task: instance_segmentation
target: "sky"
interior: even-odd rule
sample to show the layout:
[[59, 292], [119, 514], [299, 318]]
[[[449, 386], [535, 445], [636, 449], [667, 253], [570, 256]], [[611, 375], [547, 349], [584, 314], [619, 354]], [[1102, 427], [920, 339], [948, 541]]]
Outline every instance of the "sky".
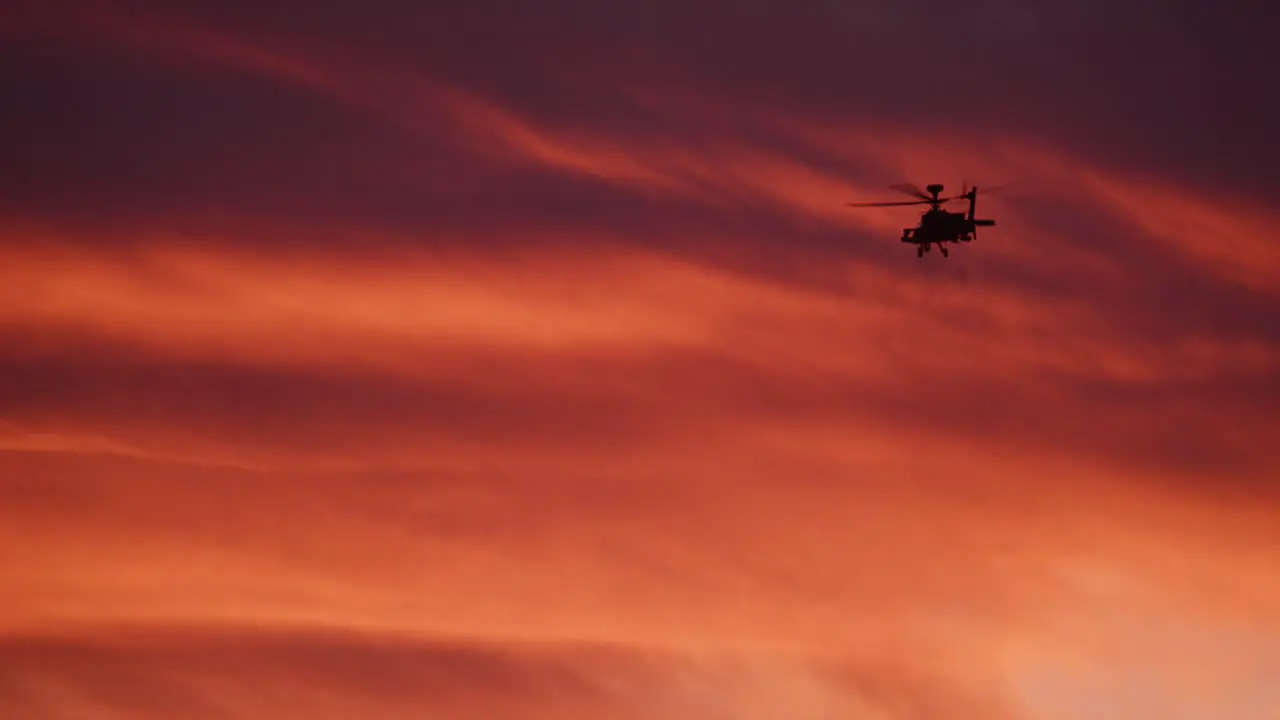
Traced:
[[[1273, 34], [1254, 3], [883, 0], [374, 1], [20, 0], [0, 10], [0, 445], [0, 716], [29, 719], [256, 718], [1051, 720], [1274, 720], [1280, 713], [1280, 250]], [[978, 200], [978, 214], [998, 221], [944, 258], [897, 241], [919, 208], [849, 209], [847, 202], [898, 199], [890, 184], [1009, 186]]]

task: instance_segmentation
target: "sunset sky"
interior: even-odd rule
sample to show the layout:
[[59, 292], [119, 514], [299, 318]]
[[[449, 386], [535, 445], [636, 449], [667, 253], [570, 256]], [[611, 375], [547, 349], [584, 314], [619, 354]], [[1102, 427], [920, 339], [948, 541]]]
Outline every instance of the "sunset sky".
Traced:
[[[17, 1], [0, 10], [0, 718], [17, 720], [224, 719], [1280, 720], [1280, 145], [1274, 29], [1256, 3], [987, 0], [445, 0]], [[920, 208], [849, 209], [845, 202], [898, 199], [889, 184], [1013, 186], [979, 200], [978, 214], [998, 221], [945, 259], [897, 241]]]

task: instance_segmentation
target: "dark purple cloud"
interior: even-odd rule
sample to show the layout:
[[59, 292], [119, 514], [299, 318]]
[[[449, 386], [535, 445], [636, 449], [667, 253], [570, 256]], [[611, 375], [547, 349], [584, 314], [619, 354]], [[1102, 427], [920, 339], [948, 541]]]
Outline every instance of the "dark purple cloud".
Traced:
[[[574, 354], [560, 359], [521, 352], [432, 352], [433, 377], [398, 378], [357, 366], [316, 369], [134, 359], [129, 346], [102, 345], [70, 353], [0, 361], [0, 401], [8, 418], [33, 431], [102, 432], [138, 447], [180, 446], [248, 449], [250, 454], [360, 458], [391, 466], [410, 448], [502, 446], [515, 453], [531, 448], [640, 448], [745, 426], [759, 428], [813, 425], [887, 431], [1058, 455], [1093, 456], [1181, 473], [1212, 471], [1245, 476], [1278, 459], [1264, 434], [1230, 431], [1264, 421], [1280, 397], [1275, 370], [1181, 378], [1175, 360], [1165, 373], [1146, 381], [1112, 378], [1086, 362], [1073, 371], [1043, 367], [978, 378], [969, 368], [981, 358], [904, 357], [897, 382], [803, 370], [781, 371], [769, 358], [703, 350]], [[1005, 352], [1025, 353], [1037, 340], [994, 328], [975, 328], [986, 340], [991, 367], [999, 367]], [[1073, 353], [1100, 341], [1069, 338], [1051, 345]]]
[[796, 113], [844, 114], [900, 122], [924, 132], [1031, 135], [1060, 143], [1099, 162], [1155, 176], [1171, 174], [1194, 188], [1266, 198], [1275, 189], [1270, 128], [1280, 111], [1268, 90], [1275, 75], [1270, 36], [1257, 3], [1177, 3], [1145, 7], [1129, 3], [986, 2], [982, 3], [801, 1], [600, 3], [565, 0], [528, 9], [507, 2], [439, 3], [426, 8], [397, 2], [354, 8], [337, 2], [323, 9], [281, 2], [248, 13], [202, 7], [207, 17], [269, 35], [326, 37], [331, 46], [406, 63], [496, 95], [523, 110], [576, 127], [624, 126], [645, 120], [618, 98], [617, 87], [633, 84], [666, 86], [772, 105]]
[[[627, 90], [671, 88], [724, 100], [766, 105], [797, 116], [838, 116], [893, 123], [957, 140], [1004, 134], [1042, 139], [1106, 165], [1152, 177], [1167, 176], [1201, 191], [1267, 199], [1274, 191], [1271, 127], [1278, 113], [1267, 82], [1270, 37], [1246, 3], [1215, 4], [1212, 13], [1189, 3], [1151, 7], [1090, 3], [851, 3], [829, 0], [793, 2], [595, 3], [560, 0], [533, 10], [506, 3], [307, 4], [277, 0], [245, 9], [195, 1], [178, 5], [135, 2], [112, 10], [120, 17], [167, 22], [275, 47], [360, 63], [394, 74], [410, 68], [482, 92], [531, 117], [568, 130], [689, 137], [688, 120], [638, 106]], [[425, 164], [440, 163], [428, 137], [409, 142], [401, 130], [320, 99], [236, 72], [185, 69], [175, 56], [138, 55], [131, 61], [58, 49], [58, 43], [84, 44], [84, 35], [24, 42], [18, 34], [7, 44], [9, 87], [20, 111], [5, 137], [23, 178], [9, 190], [76, 186], [75, 177], [112, 182], [126, 200], [137, 181], [165, 177], [179, 188], [202, 177], [237, 181], [251, 188], [240, 192], [218, 184], [195, 186], [230, 203], [269, 208], [262, 193], [289, 196], [319, 189], [359, 196], [398, 149]], [[758, 142], [726, 103], [722, 117], [710, 119], [730, 135]], [[71, 23], [62, 17], [45, 21], [46, 29]], [[52, 10], [31, 9], [30, 16], [54, 18]], [[434, 181], [424, 172], [421, 191], [428, 194]], [[82, 167], [70, 166], [72, 156], [84, 156]], [[457, 158], [441, 169], [453, 176]]]

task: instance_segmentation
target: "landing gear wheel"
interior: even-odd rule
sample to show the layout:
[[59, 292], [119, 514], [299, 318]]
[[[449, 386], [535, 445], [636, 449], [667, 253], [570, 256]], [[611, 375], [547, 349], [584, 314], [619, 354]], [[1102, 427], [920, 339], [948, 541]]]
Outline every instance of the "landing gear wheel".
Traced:
[[925, 251], [924, 247], [920, 245], [917, 249], [917, 254], [918, 258], [922, 258]]
[[940, 251], [944, 257], [948, 257], [949, 253], [945, 246], [939, 246]]

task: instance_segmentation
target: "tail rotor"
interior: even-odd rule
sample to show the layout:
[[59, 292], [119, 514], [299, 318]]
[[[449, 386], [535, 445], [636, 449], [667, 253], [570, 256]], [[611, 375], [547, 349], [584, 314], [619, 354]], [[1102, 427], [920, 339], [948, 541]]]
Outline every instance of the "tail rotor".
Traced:
[[[969, 184], [966, 179], [963, 183], [964, 190], [959, 197], [969, 200], [969, 207], [966, 219], [970, 226], [969, 233], [970, 239], [977, 240], [977, 227], [989, 227], [995, 225], [995, 221], [990, 219], [976, 219], [976, 199], [978, 192], [978, 186]], [[989, 188], [983, 193], [991, 193], [1008, 187], [1016, 183], [1007, 183]]]

